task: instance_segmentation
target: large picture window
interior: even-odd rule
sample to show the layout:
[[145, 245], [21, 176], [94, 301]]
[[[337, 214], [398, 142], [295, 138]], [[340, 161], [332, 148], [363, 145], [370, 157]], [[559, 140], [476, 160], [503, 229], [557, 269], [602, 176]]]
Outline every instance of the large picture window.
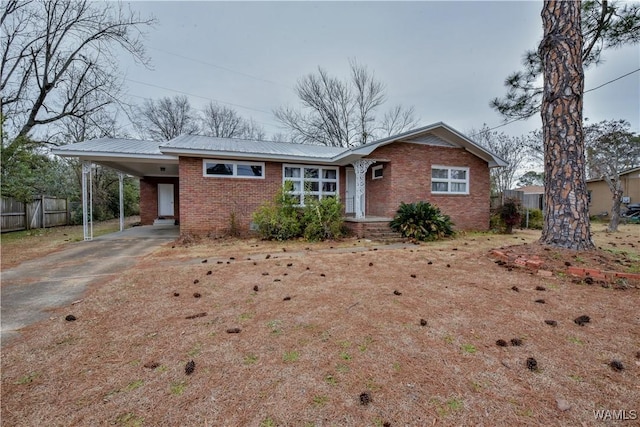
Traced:
[[264, 179], [265, 168], [265, 164], [260, 162], [244, 162], [210, 159], [203, 159], [203, 175], [207, 177], [249, 178], [250, 179]]
[[431, 172], [431, 192], [434, 194], [469, 194], [469, 168], [461, 167], [433, 166]]
[[291, 182], [292, 188], [291, 194], [295, 197], [301, 207], [305, 205], [305, 199], [320, 199], [324, 197], [334, 196], [338, 195], [338, 168], [334, 167], [315, 166], [307, 165], [289, 165], [285, 164], [283, 167], [283, 183]]

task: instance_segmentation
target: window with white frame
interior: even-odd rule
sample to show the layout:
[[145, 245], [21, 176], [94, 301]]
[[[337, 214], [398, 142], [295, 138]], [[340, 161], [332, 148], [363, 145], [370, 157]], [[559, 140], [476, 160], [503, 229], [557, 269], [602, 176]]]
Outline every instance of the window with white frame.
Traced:
[[332, 197], [338, 195], [338, 167], [331, 167], [307, 165], [293, 165], [285, 164], [283, 167], [283, 184], [290, 183], [292, 189], [291, 193], [296, 199], [301, 207], [305, 205], [305, 199], [321, 199], [324, 197]]
[[203, 175], [206, 177], [239, 178], [260, 179], [264, 179], [265, 169], [265, 164], [262, 162], [253, 162], [235, 161], [208, 159], [203, 159]]
[[372, 166], [372, 179], [374, 180], [383, 178], [383, 165]]
[[432, 166], [431, 175], [431, 192], [434, 194], [469, 194], [469, 168], [463, 167]]

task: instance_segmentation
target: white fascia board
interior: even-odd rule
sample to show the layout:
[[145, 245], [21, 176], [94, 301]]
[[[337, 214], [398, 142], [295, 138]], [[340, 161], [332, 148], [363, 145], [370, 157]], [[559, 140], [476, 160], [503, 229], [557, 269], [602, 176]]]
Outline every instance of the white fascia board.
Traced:
[[142, 154], [124, 153], [102, 152], [75, 151], [71, 150], [57, 150], [53, 149], [51, 153], [63, 157], [76, 157], [90, 159], [103, 159], [101, 160], [114, 159], [122, 160], [125, 159], [134, 159], [137, 161], [144, 161], [153, 162], [160, 161], [173, 162], [178, 163], [178, 157], [170, 155], [158, 154]]
[[222, 159], [242, 159], [258, 161], [291, 162], [305, 162], [319, 164], [334, 165], [334, 158], [287, 155], [267, 154], [244, 152], [231, 152], [225, 151], [223, 152], [207, 150], [198, 150], [176, 149], [169, 147], [160, 147], [164, 153], [172, 154], [177, 156]]

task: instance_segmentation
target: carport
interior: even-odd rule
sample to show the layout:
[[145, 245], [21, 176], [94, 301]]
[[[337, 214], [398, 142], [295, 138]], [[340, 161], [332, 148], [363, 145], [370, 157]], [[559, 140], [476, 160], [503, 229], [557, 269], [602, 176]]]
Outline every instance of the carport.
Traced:
[[93, 203], [92, 184], [94, 172], [96, 165], [113, 169], [118, 172], [119, 180], [120, 231], [124, 230], [124, 204], [123, 185], [125, 176], [140, 178], [142, 191], [142, 178], [146, 183], [146, 192], [156, 196], [158, 205], [157, 217], [168, 216], [174, 216], [175, 201], [177, 197], [178, 169], [178, 157], [161, 153], [158, 142], [127, 139], [103, 138], [59, 147], [52, 150], [54, 154], [64, 157], [76, 157], [82, 162], [82, 199], [84, 240], [93, 240]]

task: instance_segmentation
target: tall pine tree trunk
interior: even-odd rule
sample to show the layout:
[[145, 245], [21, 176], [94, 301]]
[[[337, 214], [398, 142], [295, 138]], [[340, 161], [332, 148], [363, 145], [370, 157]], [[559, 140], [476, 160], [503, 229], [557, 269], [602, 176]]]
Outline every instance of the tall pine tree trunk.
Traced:
[[544, 29], [544, 37], [539, 47], [539, 52], [543, 65], [544, 87], [541, 113], [544, 139], [545, 185], [545, 213], [544, 226], [541, 240], [543, 244], [577, 250], [593, 249], [588, 212], [588, 195], [586, 185], [584, 139], [582, 121], [584, 78], [582, 62], [582, 47], [583, 43], [581, 29], [580, 1], [559, 1], [545, 1], [541, 15]]

